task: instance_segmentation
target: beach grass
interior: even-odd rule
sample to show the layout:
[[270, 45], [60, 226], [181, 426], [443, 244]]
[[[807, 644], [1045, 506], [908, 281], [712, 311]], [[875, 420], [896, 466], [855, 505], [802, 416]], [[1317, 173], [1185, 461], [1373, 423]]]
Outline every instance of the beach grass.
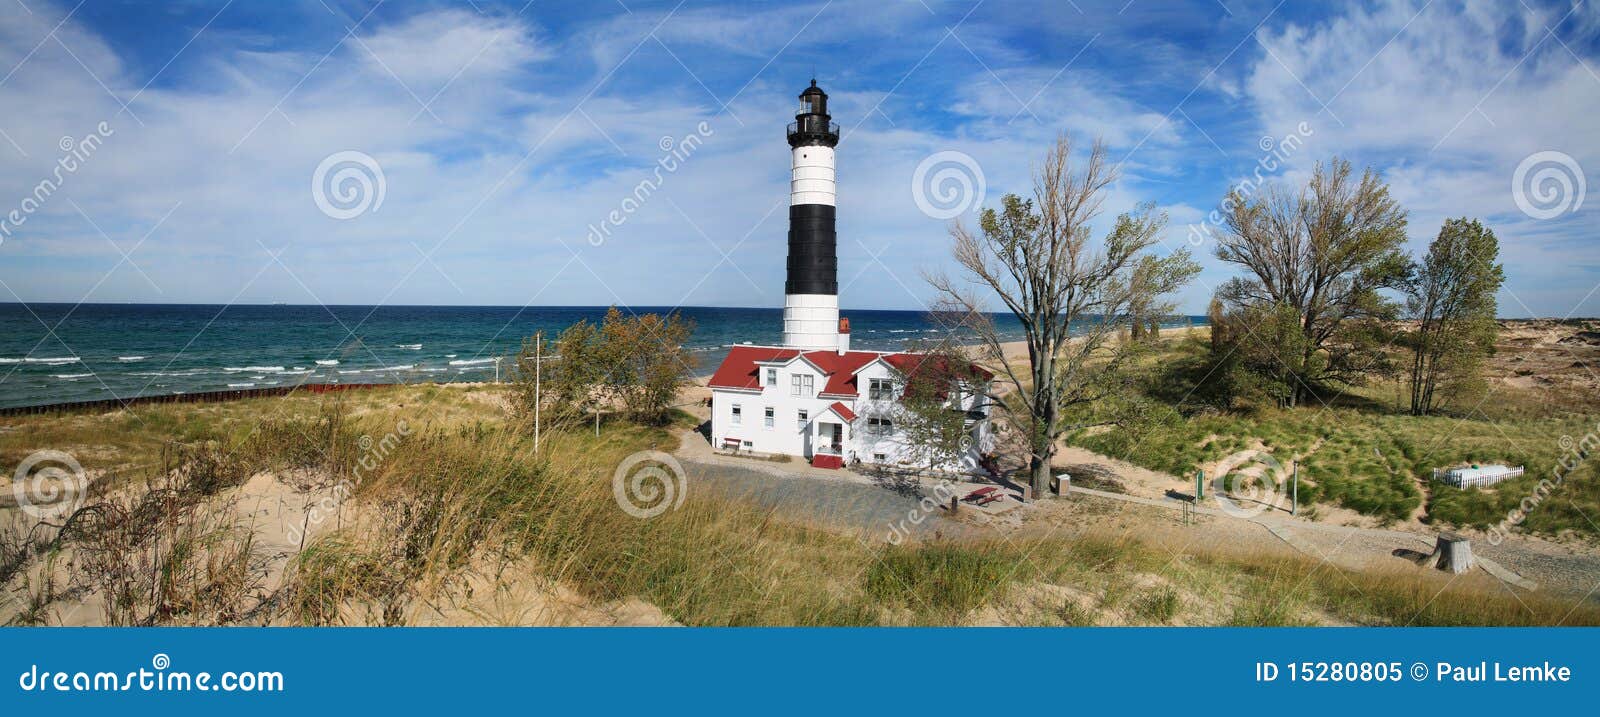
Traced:
[[[1500, 387], [1478, 405], [1459, 414], [1412, 417], [1396, 407], [1394, 382], [1354, 388], [1296, 408], [1250, 405], [1222, 412], [1174, 399], [1168, 373], [1151, 372], [1146, 394], [1160, 405], [1151, 422], [1136, 429], [1080, 433], [1069, 438], [1071, 444], [1175, 476], [1175, 487], [1192, 483], [1194, 472], [1235, 452], [1260, 447], [1286, 466], [1299, 463], [1301, 505], [1328, 504], [1392, 523], [1415, 518], [1443, 526], [1467, 526], [1483, 529], [1499, 524], [1566, 461], [1577, 465], [1536, 511], [1530, 511], [1514, 529], [1548, 536], [1571, 532], [1600, 538], [1600, 528], [1588, 519], [1600, 515], [1600, 469], [1587, 460], [1575, 460], [1569, 447], [1597, 429], [1591, 407], [1544, 398], [1545, 391]], [[1432, 480], [1433, 469], [1490, 462], [1525, 467], [1527, 473], [1489, 488], [1458, 489]], [[1154, 365], [1171, 365], [1193, 358], [1206, 349], [1199, 341], [1170, 341], [1163, 344]]]
[[[542, 435], [540, 444], [482, 393], [461, 390], [400, 387], [367, 394], [196, 406], [153, 406], [203, 449], [166, 450], [192, 491], [222, 496], [249, 474], [267, 470], [283, 480], [354, 480], [338, 526], [308, 540], [286, 567], [284, 581], [263, 600], [230, 589], [227, 605], [207, 605], [207, 621], [189, 612], [161, 613], [154, 625], [261, 621], [286, 624], [406, 624], [415, 610], [459, 593], [472, 574], [529, 569], [596, 606], [642, 599], [668, 620], [687, 625], [1217, 624], [1510, 625], [1600, 624], [1600, 608], [1534, 593], [1515, 594], [1476, 575], [1455, 581], [1429, 570], [1354, 573], [1289, 552], [1192, 545], [1156, 531], [1109, 533], [1090, 531], [1070, 537], [945, 538], [894, 545], [861, 539], [859, 532], [705, 491], [692, 491], [681, 507], [644, 520], [620, 510], [611, 489], [612, 472], [623, 459], [640, 450], [671, 450], [691, 419], [683, 415], [667, 426], [639, 426], [616, 420]], [[141, 423], [122, 417], [57, 417], [26, 429], [27, 441], [73, 450], [97, 445], [111, 466], [132, 461], [120, 451], [158, 453]], [[13, 601], [0, 615], [47, 616], [50, 597], [14, 582], [5, 586]], [[376, 461], [363, 461], [372, 444], [405, 421], [408, 432]], [[233, 549], [216, 573], [236, 574], [253, 556]], [[80, 421], [100, 421], [101, 431], [88, 431]], [[216, 531], [216, 516], [199, 526]], [[190, 588], [173, 594], [210, 594]]]

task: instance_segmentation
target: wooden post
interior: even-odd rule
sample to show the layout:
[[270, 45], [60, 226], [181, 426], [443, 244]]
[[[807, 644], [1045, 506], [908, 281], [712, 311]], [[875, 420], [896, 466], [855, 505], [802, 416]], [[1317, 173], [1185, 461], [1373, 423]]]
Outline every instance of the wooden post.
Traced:
[[1291, 515], [1297, 516], [1298, 502], [1298, 462], [1293, 463], [1292, 487], [1291, 504]]
[[958, 513], [960, 500], [958, 496], [952, 496], [950, 500], [950, 511], [952, 515]]
[[1474, 563], [1468, 539], [1455, 533], [1443, 533], [1438, 536], [1435, 551], [1437, 557], [1436, 568], [1458, 574], [1464, 573], [1472, 568]]

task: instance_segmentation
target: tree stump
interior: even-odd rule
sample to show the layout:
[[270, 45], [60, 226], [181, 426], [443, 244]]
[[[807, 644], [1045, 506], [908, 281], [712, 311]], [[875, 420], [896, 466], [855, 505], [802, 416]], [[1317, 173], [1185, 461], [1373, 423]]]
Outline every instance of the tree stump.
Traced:
[[1457, 574], [1465, 573], [1473, 567], [1473, 559], [1470, 546], [1470, 541], [1465, 537], [1452, 533], [1443, 533], [1438, 536], [1435, 551], [1437, 558], [1436, 567], [1440, 570], [1445, 570]]

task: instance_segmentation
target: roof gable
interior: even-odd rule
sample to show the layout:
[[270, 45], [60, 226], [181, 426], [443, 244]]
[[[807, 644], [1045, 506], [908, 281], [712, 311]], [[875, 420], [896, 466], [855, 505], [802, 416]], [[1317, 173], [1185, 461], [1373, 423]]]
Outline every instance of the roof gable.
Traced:
[[760, 390], [760, 386], [758, 362], [786, 360], [800, 354], [798, 350], [784, 348], [740, 345], [732, 347], [726, 357], [708, 382], [708, 387], [729, 389]]
[[[731, 347], [729, 353], [708, 382], [708, 387], [744, 390], [761, 390], [759, 371], [763, 364], [788, 363], [796, 359], [802, 359], [823, 374], [827, 380], [819, 393], [831, 396], [856, 397], [860, 395], [856, 374], [879, 359], [904, 375], [909, 375], [917, 369], [924, 357], [920, 354], [855, 351], [841, 353], [826, 350], [804, 351], [789, 348], [740, 345]], [[973, 364], [970, 369], [982, 380], [992, 379], [992, 374]]]

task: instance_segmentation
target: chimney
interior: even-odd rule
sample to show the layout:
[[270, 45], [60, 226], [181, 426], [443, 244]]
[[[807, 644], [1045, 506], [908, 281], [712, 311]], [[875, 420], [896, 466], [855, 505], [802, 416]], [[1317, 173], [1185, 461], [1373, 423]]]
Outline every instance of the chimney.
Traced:
[[840, 317], [838, 324], [838, 330], [837, 334], [838, 340], [838, 352], [841, 356], [850, 350], [850, 326], [848, 318]]

